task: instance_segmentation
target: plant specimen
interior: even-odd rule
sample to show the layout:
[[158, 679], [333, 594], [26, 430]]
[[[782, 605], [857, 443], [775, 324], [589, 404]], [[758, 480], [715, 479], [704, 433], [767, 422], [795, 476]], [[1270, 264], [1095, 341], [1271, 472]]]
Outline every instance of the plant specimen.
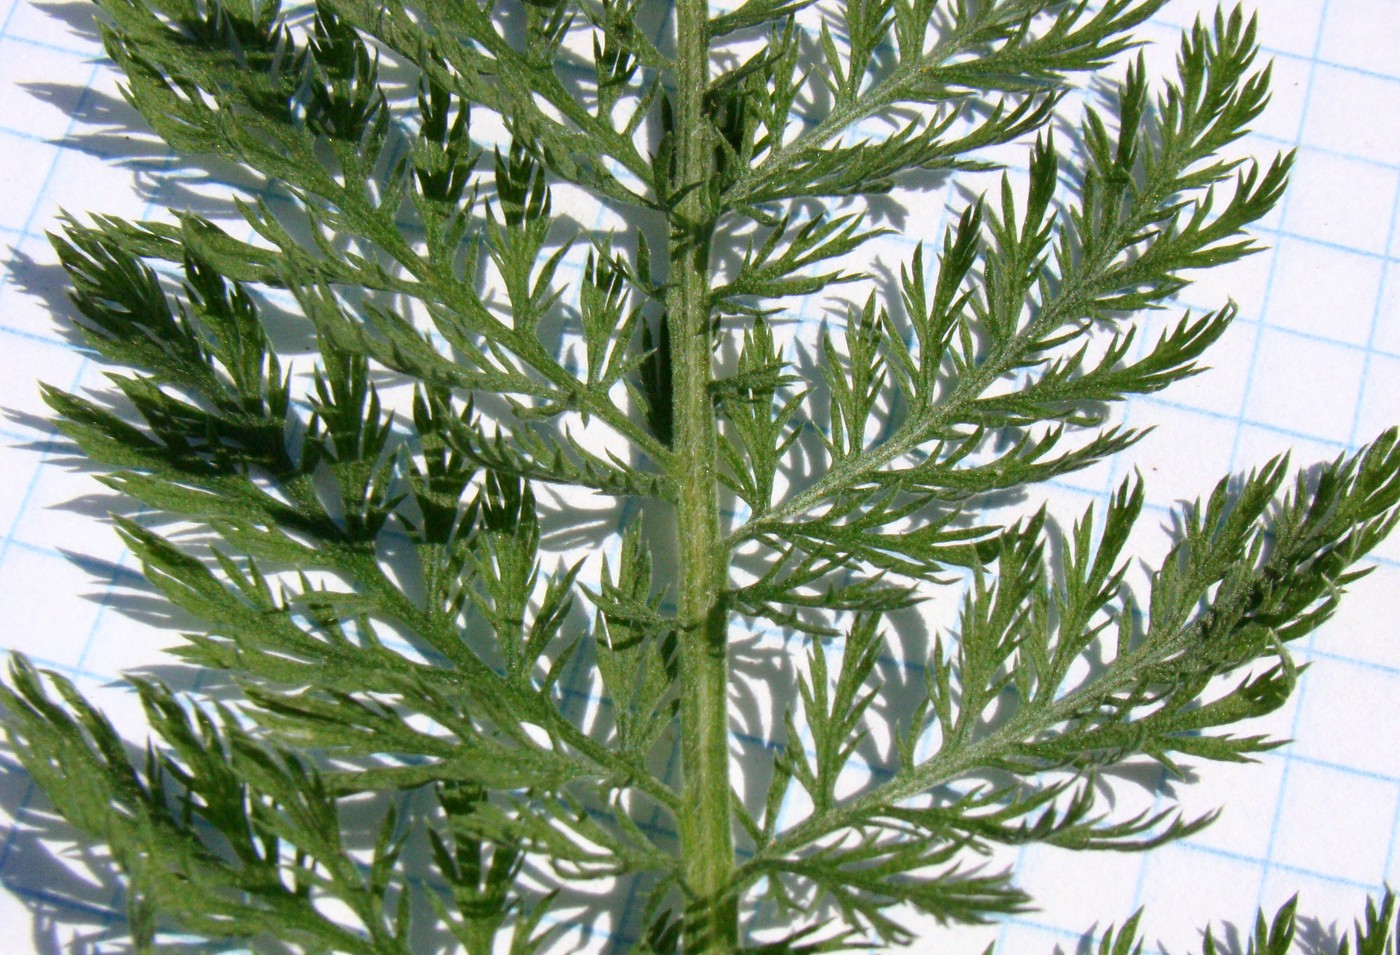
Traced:
[[[1398, 513], [1400, 453], [1394, 433], [1296, 478], [1276, 459], [1181, 512], [1175, 545], [1133, 588], [1126, 544], [1145, 503], [1139, 478], [1063, 530], [1045, 514], [991, 505], [1127, 449], [1141, 434], [1110, 422], [1115, 403], [1188, 377], [1234, 317], [1234, 307], [1183, 318], [1150, 344], [1135, 340], [1141, 312], [1169, 306], [1192, 271], [1232, 262], [1255, 248], [1244, 232], [1279, 200], [1291, 157], [1257, 163], [1228, 156], [1269, 96], [1251, 21], [1236, 9], [1186, 32], [1172, 77], [1156, 80], [1130, 51], [1161, 0], [852, 0], [819, 10], [806, 0], [749, 0], [725, 13], [694, 0], [654, 8], [650, 0], [326, 1], [284, 12], [272, 0], [99, 0], [107, 51], [125, 76], [127, 98], [173, 149], [234, 162], [259, 183], [237, 200], [241, 228], [176, 209], [167, 221], [70, 220], [56, 241], [88, 344], [112, 365], [120, 402], [45, 390], [62, 430], [145, 515], [116, 522], [152, 585], [195, 622], [176, 654], [237, 688], [215, 696], [133, 677], [155, 739], [138, 758], [72, 685], [16, 656], [1, 700], [15, 750], [61, 814], [107, 847], [128, 881], [130, 931], [143, 952], [168, 931], [318, 952], [544, 951], [574, 909], [548, 891], [596, 879], [631, 884], [615, 933], [640, 953], [818, 952], [911, 940], [910, 918], [985, 921], [1029, 904], [1007, 874], [976, 866], [980, 850], [1034, 842], [1087, 850], [1151, 848], [1209, 823], [1173, 810], [1115, 816], [1096, 774], [1132, 761], [1243, 760], [1276, 744], [1229, 728], [1281, 706], [1298, 678], [1287, 645], [1324, 622]], [[1014, 153], [1026, 174], [961, 203], [940, 245], [916, 251], [877, 292], [842, 298], [870, 276], [852, 261], [883, 229], [854, 209], [897, 186], [976, 171]], [[761, 765], [734, 771], [735, 630], [758, 620], [803, 642], [799, 674], [774, 688], [776, 742]], [[619, 502], [620, 530], [575, 562], [550, 543], [581, 493]], [[955, 626], [922, 650], [893, 621], [923, 600], [961, 601]], [[630, 225], [588, 231], [557, 210], [560, 191], [585, 192]], [[880, 683], [881, 659], [917, 656], [927, 679], [895, 708]], [[807, 342], [792, 307], [812, 297], [846, 304]], [[1095, 74], [1108, 92], [1072, 122], [1065, 93]], [[1259, 951], [1284, 951], [1293, 930], [1289, 909], [1257, 937]], [[1357, 947], [1384, 943], [1390, 899], [1357, 932]], [[288, 327], [308, 330], [306, 348], [277, 343]], [[1131, 924], [1102, 951], [1132, 950]]]

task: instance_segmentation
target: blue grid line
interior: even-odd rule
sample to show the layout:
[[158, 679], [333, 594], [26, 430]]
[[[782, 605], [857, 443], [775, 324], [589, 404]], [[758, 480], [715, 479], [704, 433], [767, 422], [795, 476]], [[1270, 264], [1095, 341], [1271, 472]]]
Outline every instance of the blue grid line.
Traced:
[[[1346, 442], [1305, 431], [1255, 419], [1243, 414], [1234, 414], [1171, 400], [1152, 395], [1137, 397], [1133, 401], [1188, 412], [1206, 419], [1235, 422], [1240, 429], [1251, 428], [1295, 440], [1304, 440], [1332, 446], [1340, 449], [1348, 447]], [[1230, 473], [1238, 473], [1241, 466], [1237, 461], [1233, 461], [1230, 468]]]
[[[25, 514], [52, 452], [45, 450], [40, 457], [20, 505], [0, 547], [0, 569], [4, 568], [6, 558], [16, 539], [16, 531]], [[0, 845], [0, 878], [6, 873], [18, 832], [18, 820], [28, 809], [37, 792], [36, 785], [30, 781], [16, 808], [16, 822], [11, 825]], [[32, 236], [32, 226], [45, 200], [55, 174], [65, 154], [60, 148], [55, 153], [20, 231], [22, 236]], [[93, 88], [94, 81], [103, 67], [101, 63], [94, 62], [63, 135], [65, 141], [71, 138]], [[104, 590], [103, 597], [75, 664], [75, 669], [80, 669], [96, 639], [103, 613], [110, 602], [113, 592], [110, 586]], [[75, 392], [91, 360], [85, 356], [80, 359], [76, 373], [67, 390]], [[0, 276], [0, 301], [10, 283], [11, 270], [7, 261], [5, 273]], [[50, 445], [57, 434], [57, 428], [50, 426], [44, 445]], [[4, 35], [10, 21], [7, 16], [6, 27], [0, 27], [0, 38]], [[145, 215], [149, 215], [153, 204], [148, 202]]]
[[1389, 262], [1400, 260], [1398, 256], [1387, 251], [1378, 252], [1301, 233], [1292, 232], [1285, 229], [1262, 225], [1253, 227], [1250, 231], [1259, 235], [1290, 239], [1367, 259]]
[[1308, 658], [1353, 666], [1376, 672], [1386, 676], [1400, 678], [1400, 666], [1380, 662], [1372, 660], [1324, 650], [1315, 647], [1308, 649]]
[[[49, 452], [42, 453], [38, 462], [21, 498], [18, 510], [0, 545], [0, 569], [3, 569], [7, 555], [15, 543], [17, 528], [23, 519], [43, 476], [43, 471], [49, 456]], [[0, 847], [0, 875], [4, 875], [16, 832], [16, 827], [12, 825]], [[19, 811], [21, 814], [28, 806], [35, 792], [32, 782], [20, 802]], [[85, 370], [86, 360], [80, 366], [70, 385], [69, 391], [76, 388]], [[5, 287], [4, 280], [0, 280], [0, 294]], [[50, 431], [50, 438], [56, 432]]]
[[[1360, 424], [1360, 407], [1368, 388], [1374, 357], [1394, 357], [1383, 353], [1376, 345], [1384, 310], [1384, 294], [1390, 274], [1390, 268], [1394, 258], [1385, 258], [1382, 263], [1377, 288], [1376, 300], [1372, 312], [1365, 346], [1362, 371], [1358, 389], [1358, 413], [1353, 422], [1350, 438], [1353, 445], [1357, 443]], [[1390, 211], [1387, 235], [1393, 238], [1400, 224], [1400, 190], [1398, 190]]]
[[1341, 876], [1322, 870], [1310, 867], [1275, 861], [1246, 853], [1238, 852], [1207, 845], [1191, 840], [1184, 840], [1176, 844], [1177, 848], [1194, 853], [1253, 864], [1267, 864], [1278, 870], [1308, 877], [1320, 881], [1365, 891], [1374, 891], [1374, 884]]
[[43, 668], [60, 673], [76, 681], [85, 682], [101, 686], [111, 685], [115, 678], [113, 674], [102, 671], [86, 670], [63, 658], [55, 658], [36, 653], [30, 653], [28, 658]]
[[14, 16], [20, 5], [20, 0], [14, 0], [6, 12], [3, 22], [0, 22], [0, 42], [12, 38], [9, 32]]
[[[1375, 347], [1384, 311], [1384, 294], [1390, 274], [1390, 260], [1382, 263], [1378, 284], [1376, 300], [1371, 317], [1358, 392], [1357, 414], [1353, 422], [1350, 438], [1354, 446], [1358, 441], [1360, 426], [1360, 413], [1368, 393], [1373, 367], [1373, 361], [1380, 351]], [[1400, 833], [1400, 812], [1396, 812], [1392, 818], [1382, 871], [1387, 878], [1394, 864], [1397, 845], [1397, 837]], [[1388, 228], [1388, 236], [1394, 237], [1400, 224], [1400, 191], [1398, 189], [1396, 199], [1392, 206]], [[1400, 778], [1391, 782], [1396, 788], [1396, 799], [1400, 803]], [[1374, 670], [1383, 671], [1390, 668], [1376, 666]]]
[[40, 903], [53, 906], [78, 915], [89, 915], [106, 920], [117, 919], [124, 919], [124, 915], [118, 909], [99, 906], [82, 900], [60, 895], [4, 878], [0, 883], [9, 893]]
[[[1265, 855], [1260, 867], [1261, 873], [1256, 905], [1262, 908], [1271, 873], [1278, 865], [1275, 857], [1287, 794], [1292, 775], [1293, 754], [1286, 752], [1282, 754], [1282, 768]], [[1302, 112], [1298, 122], [1298, 138], [1300, 142], [1305, 132], [1311, 108], [1317, 69], [1316, 58], [1321, 47], [1331, 0], [1322, 0], [1313, 53], [1313, 62], [1309, 67]], [[1252, 354], [1250, 371], [1240, 409], [1242, 418], [1248, 406], [1254, 383], [1254, 368], [1258, 358], [1262, 339], [1262, 335], [1256, 337]], [[1301, 684], [1295, 692], [1294, 718], [1290, 737], [1296, 739], [1307, 697], [1307, 684]], [[1266, 315], [1271, 299], [1278, 260], [1276, 255], [1272, 264], [1261, 310]], [[1278, 219], [1281, 227], [1287, 221], [1290, 194], [1284, 194]], [[1232, 470], [1236, 467], [1239, 448], [1238, 435], [1231, 457]], [[1315, 640], [1310, 636], [1306, 639], [1305, 646], [1311, 647]]]
[[69, 351], [91, 358], [95, 353], [89, 348], [75, 344], [67, 339], [56, 338], [51, 335], [46, 336], [25, 330], [6, 326], [0, 326], [0, 333], [8, 337], [20, 339], [39, 346]]
[[[1053, 922], [1022, 915], [1015, 915], [1004, 919], [1005, 928], [1020, 928], [1064, 939], [1080, 940], [1088, 936], [1096, 945], [1104, 936], [1097, 926], [1074, 929]], [[1374, 894], [1376, 886], [1372, 883], [1337, 875], [1320, 869], [1288, 863], [1274, 862], [1272, 867], [1278, 871], [1355, 891], [1359, 897], [1366, 893]], [[1255, 855], [1228, 850], [1187, 839], [1174, 843], [1162, 851], [1179, 851], [1220, 860], [1258, 866], [1267, 860]], [[1124, 916], [1141, 909], [1150, 914], [1153, 910], [1170, 904], [1171, 899], [1156, 902], [1139, 898], [1133, 901]], [[1144, 949], [1150, 955], [1170, 955], [1180, 950], [1174, 948], [1159, 948], [1148, 941]], [[1004, 932], [996, 951], [1002, 952], [1005, 936]], [[1218, 931], [1223, 927], [1219, 922], [1212, 926]], [[1274, 914], [1265, 909], [1266, 919]], [[1111, 921], [1109, 913], [1105, 913], [1105, 921]], [[1199, 925], [1196, 930], [1205, 930], [1207, 926]], [[1150, 865], [1150, 861], [1144, 861], [1144, 867]], [[1122, 924], [1120, 919], [1115, 927]]]
[[1261, 45], [1261, 51], [1267, 58], [1292, 60], [1313, 63], [1318, 66], [1344, 73], [1381, 80], [1394, 84], [1400, 84], [1400, 74], [1393, 74], [1319, 57], [1310, 58], [1302, 54]]
[[0, 134], [19, 140], [50, 145], [60, 149], [64, 148], [61, 139], [57, 141], [52, 137], [31, 132], [8, 125], [0, 125]]
[[[1375, 782], [1390, 783], [1400, 783], [1400, 774], [1386, 773], [1365, 769], [1347, 764], [1299, 753], [1290, 748], [1286, 758], [1296, 764], [1309, 766]], [[1281, 750], [1276, 750], [1265, 758], [1281, 759], [1285, 758]]]
[[[1250, 422], [1245, 412], [1248, 405], [1248, 400], [1241, 401], [1239, 414], [1233, 415], [1207, 408], [1199, 408], [1153, 396], [1136, 397], [1129, 404], [1129, 414], [1133, 405], [1138, 401], [1145, 401], [1162, 407], [1178, 409], [1195, 415], [1226, 420], [1233, 420], [1236, 425], [1236, 435], [1240, 434], [1243, 427], [1248, 425], [1292, 437], [1313, 437], [1292, 429]], [[1379, 350], [1375, 346], [1375, 330], [1379, 322], [1380, 314], [1385, 307], [1379, 291], [1376, 298], [1372, 324], [1372, 334], [1366, 350], [1368, 364], [1373, 357], [1381, 357], [1376, 354]], [[1387, 268], [1390, 256], [1382, 255], [1323, 240], [1314, 240], [1317, 244], [1330, 247], [1354, 255], [1362, 255], [1370, 259], [1381, 259]], [[1310, 335], [1304, 334], [1292, 334], [1297, 341], [1324, 341], [1339, 346], [1357, 348], [1353, 343], [1334, 340], [1323, 335]], [[1287, 238], [1300, 238], [1305, 241], [1314, 239], [1309, 236], [1302, 236], [1292, 232], [1282, 225], [1287, 220], [1281, 215], [1279, 228], [1271, 230], [1255, 230], [1261, 233], [1268, 233]], [[1318, 760], [1319, 764], [1326, 764], [1328, 768], [1363, 775], [1366, 771]], [[1352, 437], [1349, 443], [1354, 445], [1359, 427], [1361, 409], [1358, 403], [1353, 419]], [[1299, 764], [1313, 764], [1311, 759], [1286, 751], [1281, 757], [1285, 760], [1291, 759]], [[1260, 328], [1267, 327], [1271, 330], [1287, 334], [1294, 333], [1295, 330], [1270, 325], [1265, 319], [1257, 323]], [[1370, 891], [1376, 891], [1377, 885], [1358, 883], [1353, 880], [1333, 880]], [[1288, 866], [1269, 856], [1274, 870], [1285, 871], [1300, 871], [1293, 867]], [[1336, 654], [1328, 654], [1315, 651], [1309, 655], [1314, 658], [1346, 659]], [[1299, 128], [1299, 144], [1305, 149], [1313, 149], [1312, 145], [1302, 141], [1305, 127], [1300, 121]], [[1368, 773], [1367, 778], [1384, 782], [1392, 782], [1388, 777]], [[1331, 874], [1302, 870], [1304, 874], [1308, 874], [1321, 878], [1331, 878]], [[1233, 456], [1234, 466], [1230, 470], [1238, 470], [1238, 438]], [[1371, 666], [1370, 661], [1348, 661], [1360, 666]], [[1387, 670], [1393, 674], [1399, 672], [1393, 668], [1376, 667], [1383, 672]], [[1271, 137], [1259, 136], [1259, 140], [1267, 142]], [[1078, 933], [1066, 933], [1068, 937], [1080, 937]], [[1394, 234], [1394, 218], [1392, 214], [1391, 233]], [[1327, 443], [1337, 446], [1342, 443], [1332, 440]], [[1252, 385], [1254, 377], [1251, 373], [1247, 380]], [[1002, 941], [1006, 940], [1006, 932], [1002, 931]], [[1267, 302], [1262, 312], [1267, 316]], [[1265, 289], [1272, 288], [1272, 280]], [[1011, 920], [1017, 925], [1022, 920]], [[1392, 832], [1392, 850], [1395, 841]], [[1332, 150], [1326, 152], [1339, 153]], [[1298, 712], [1302, 712], [1300, 700], [1300, 708]], [[1380, 288], [1385, 288], [1382, 282]], [[1193, 845], [1193, 849], [1199, 848]]]
[[[1400, 74], [1394, 74], [1320, 57], [1312, 57], [1286, 49], [1260, 44], [1261, 59], [1290, 60], [1304, 62], [1345, 73], [1383, 81], [1394, 84], [1400, 84]], [[10, 17], [19, 6], [18, 2], [11, 7], [4, 25], [0, 25], [0, 43], [14, 43], [72, 56], [79, 59], [91, 59], [107, 61], [105, 55], [100, 51], [54, 43], [50, 41], [21, 34], [6, 34]], [[1173, 42], [1180, 32], [1175, 25], [1167, 24], [1159, 30], [1167, 39], [1162, 42]], [[1260, 140], [1269, 141], [1270, 137], [1264, 134], [1255, 134]]]
[[63, 45], [52, 43], [21, 35], [0, 36], [0, 43], [21, 45], [31, 48], [68, 55], [81, 60], [94, 60], [102, 58], [101, 54], [95, 54], [91, 51]]

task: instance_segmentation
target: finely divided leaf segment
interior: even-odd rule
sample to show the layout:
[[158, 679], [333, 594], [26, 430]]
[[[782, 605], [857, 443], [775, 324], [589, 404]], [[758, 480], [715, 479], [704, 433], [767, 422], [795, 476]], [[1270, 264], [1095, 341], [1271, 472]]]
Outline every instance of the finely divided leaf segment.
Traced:
[[[1231, 728], [1282, 706], [1300, 677], [1288, 647], [1327, 619], [1400, 513], [1400, 450], [1395, 433], [1301, 473], [1282, 458], [1232, 478], [1180, 513], [1170, 550], [1137, 580], [1128, 538], [1144, 522], [1144, 480], [1130, 476], [1101, 508], [1055, 520], [1017, 495], [1126, 451], [1142, 433], [1113, 423], [1116, 404], [1194, 375], [1235, 314], [1227, 301], [1143, 339], [1142, 313], [1170, 307], [1192, 275], [1253, 252], [1248, 230], [1279, 202], [1292, 158], [1232, 152], [1269, 100], [1252, 19], [1236, 8], [1189, 28], [1166, 76], [1149, 71], [1138, 32], [1162, 1], [932, 0], [750, 0], [724, 13], [699, 0], [328, 1], [284, 10], [271, 0], [97, 0], [104, 39], [130, 101], [171, 148], [244, 170], [235, 222], [176, 209], [155, 221], [75, 216], [54, 236], [87, 344], [113, 369], [109, 396], [44, 391], [61, 430], [142, 513], [116, 523], [151, 585], [195, 622], [175, 653], [218, 680], [215, 694], [134, 677], [151, 740], [137, 755], [70, 683], [14, 655], [0, 702], [14, 750], [60, 814], [106, 849], [126, 877], [129, 929], [139, 952], [188, 936], [311, 953], [548, 952], [583, 943], [570, 930], [591, 882], [621, 887], [595, 903], [619, 950], [668, 955], [825, 952], [914, 942], [918, 924], [993, 921], [1033, 902], [984, 854], [1000, 845], [1147, 850], [1210, 824], [1173, 806], [1124, 814], [1099, 786], [1104, 770], [1152, 760], [1172, 774], [1207, 761], [1245, 761], [1278, 742]], [[772, 746], [741, 774], [732, 753], [739, 627], [759, 620], [803, 649], [773, 692]], [[872, 199], [965, 178], [945, 235], [874, 280]], [[616, 506], [619, 533], [555, 532], [580, 498]], [[1356, 952], [1389, 950], [1393, 900], [1385, 897], [1355, 930]], [[1292, 906], [1258, 925], [1251, 952], [1288, 952], [1295, 932]], [[586, 230], [561, 210], [562, 194], [587, 194], [625, 226]], [[891, 704], [881, 661], [920, 656], [921, 684]], [[926, 646], [907, 639], [911, 607], [959, 608]], [[1101, 940], [1104, 954], [1140, 951], [1136, 918]], [[801, 301], [827, 310], [821, 334], [791, 319]], [[853, 775], [874, 753], [887, 770]], [[566, 559], [560, 539], [590, 541]]]

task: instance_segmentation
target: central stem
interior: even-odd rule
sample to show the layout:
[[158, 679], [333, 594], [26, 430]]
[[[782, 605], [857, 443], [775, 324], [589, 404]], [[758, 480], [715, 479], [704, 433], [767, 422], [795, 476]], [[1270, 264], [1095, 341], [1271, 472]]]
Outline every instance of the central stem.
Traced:
[[728, 682], [726, 586], [727, 575], [718, 510], [717, 427], [710, 391], [712, 372], [709, 260], [713, 221], [703, 195], [714, 170], [703, 95], [709, 82], [707, 0], [677, 0], [677, 94], [674, 131], [675, 163], [672, 194], [681, 195], [670, 214], [669, 248], [670, 288], [667, 299], [673, 381], [674, 458], [679, 546], [678, 612], [681, 623], [681, 716], [683, 779], [679, 824], [686, 898], [683, 948], [685, 955], [728, 955], [738, 949], [737, 902], [733, 886], [735, 858], [731, 823], [728, 745]]

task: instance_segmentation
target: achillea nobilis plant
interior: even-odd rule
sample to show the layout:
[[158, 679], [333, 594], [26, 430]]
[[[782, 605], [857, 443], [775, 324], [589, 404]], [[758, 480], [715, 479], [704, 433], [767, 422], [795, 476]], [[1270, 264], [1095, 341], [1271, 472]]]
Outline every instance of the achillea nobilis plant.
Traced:
[[[1394, 432], [1299, 477], [1280, 459], [1233, 479], [1181, 513], [1170, 552], [1135, 583], [1126, 542], [1143, 515], [1144, 483], [1133, 476], [1103, 506], [1056, 524], [1043, 510], [989, 505], [1125, 451], [1141, 433], [1112, 423], [1115, 404], [1195, 374], [1235, 309], [1185, 315], [1148, 343], [1137, 333], [1146, 310], [1168, 308], [1194, 272], [1236, 261], [1256, 248], [1246, 233], [1282, 196], [1291, 156], [1241, 159], [1229, 153], [1269, 98], [1252, 20], [1233, 9], [1186, 31], [1172, 75], [1149, 76], [1136, 34], [1164, 0], [841, 0], [749, 0], [724, 13], [699, 0], [327, 0], [285, 11], [271, 0], [98, 0], [105, 43], [134, 106], [174, 150], [236, 164], [262, 186], [238, 199], [239, 227], [176, 209], [162, 220], [72, 219], [55, 239], [87, 343], [110, 365], [123, 404], [46, 389], [61, 430], [144, 515], [116, 523], [152, 586], [198, 623], [174, 652], [238, 689], [215, 697], [134, 678], [152, 738], [138, 757], [72, 685], [16, 656], [0, 700], [14, 749], [60, 813], [107, 849], [127, 881], [129, 928], [140, 952], [176, 935], [314, 953], [545, 952], [565, 944], [579, 886], [594, 879], [628, 887], [602, 899], [621, 949], [650, 953], [815, 952], [911, 942], [918, 918], [977, 923], [1032, 903], [982, 852], [1036, 842], [1083, 850], [1148, 848], [1194, 833], [1208, 818], [1116, 812], [1097, 785], [1102, 770], [1147, 760], [1164, 766], [1246, 760], [1276, 743], [1230, 728], [1281, 706], [1298, 678], [1288, 645], [1323, 623], [1398, 515], [1400, 455]], [[873, 283], [861, 253], [886, 230], [859, 212], [873, 196], [968, 176], [945, 234]], [[772, 746], [735, 768], [735, 632], [758, 622], [801, 647], [792, 679], [773, 681]], [[896, 621], [922, 601], [961, 608], [938, 639], [916, 646]], [[562, 191], [589, 196], [627, 226], [588, 231], [559, 210]], [[884, 658], [916, 663], [926, 678], [891, 706], [881, 676]], [[614, 507], [619, 533], [598, 535], [565, 506], [583, 494]], [[1254, 952], [1289, 950], [1292, 907], [1257, 927]], [[1356, 931], [1358, 952], [1388, 944], [1389, 898]], [[1103, 940], [1101, 952], [1136, 952], [1136, 919]], [[793, 318], [803, 298], [829, 310], [820, 335]], [[303, 328], [311, 349], [277, 348], [273, 328]], [[1068, 119], [1091, 76], [1103, 94]], [[576, 562], [559, 551], [582, 534], [592, 550]], [[985, 172], [1011, 155], [1023, 176]]]

